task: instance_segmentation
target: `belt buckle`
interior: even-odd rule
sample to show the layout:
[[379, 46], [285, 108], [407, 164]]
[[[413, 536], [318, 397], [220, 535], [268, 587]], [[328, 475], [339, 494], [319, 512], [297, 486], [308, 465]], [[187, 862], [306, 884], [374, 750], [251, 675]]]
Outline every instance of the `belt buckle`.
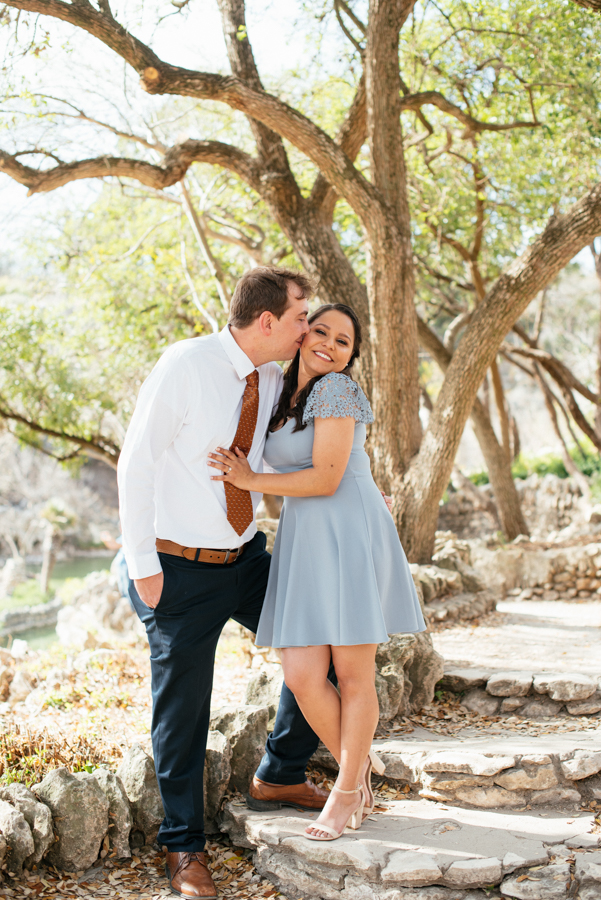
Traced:
[[225, 554], [225, 559], [223, 564], [227, 564], [229, 562], [230, 554], [231, 556], [231, 552], [229, 549], [225, 551], [226, 555]]

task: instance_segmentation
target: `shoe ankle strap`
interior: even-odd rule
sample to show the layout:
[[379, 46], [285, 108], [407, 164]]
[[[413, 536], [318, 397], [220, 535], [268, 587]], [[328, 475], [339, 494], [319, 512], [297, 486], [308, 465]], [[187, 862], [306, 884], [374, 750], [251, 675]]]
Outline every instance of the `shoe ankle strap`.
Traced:
[[357, 785], [359, 786], [354, 790], [344, 790], [340, 788], [336, 785], [334, 785], [332, 789], [333, 790], [342, 794], [346, 794], [348, 795], [355, 794], [361, 791], [362, 790], [361, 785]]

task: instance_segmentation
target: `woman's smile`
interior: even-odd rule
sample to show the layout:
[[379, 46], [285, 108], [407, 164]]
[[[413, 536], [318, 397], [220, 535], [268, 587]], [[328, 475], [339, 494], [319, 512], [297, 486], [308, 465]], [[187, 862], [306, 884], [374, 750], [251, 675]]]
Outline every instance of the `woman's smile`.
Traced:
[[310, 331], [304, 337], [301, 349], [301, 366], [300, 371], [309, 377], [326, 374], [333, 371], [342, 372], [348, 364], [353, 351], [354, 339], [354, 325], [347, 315], [337, 310], [328, 310], [311, 323]]

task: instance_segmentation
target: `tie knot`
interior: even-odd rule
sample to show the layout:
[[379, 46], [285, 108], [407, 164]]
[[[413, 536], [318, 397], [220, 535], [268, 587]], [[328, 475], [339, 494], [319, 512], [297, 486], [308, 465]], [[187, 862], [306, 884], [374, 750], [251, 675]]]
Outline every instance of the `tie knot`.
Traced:
[[259, 374], [256, 369], [248, 375], [246, 379], [248, 385], [254, 388], [258, 387], [259, 379]]

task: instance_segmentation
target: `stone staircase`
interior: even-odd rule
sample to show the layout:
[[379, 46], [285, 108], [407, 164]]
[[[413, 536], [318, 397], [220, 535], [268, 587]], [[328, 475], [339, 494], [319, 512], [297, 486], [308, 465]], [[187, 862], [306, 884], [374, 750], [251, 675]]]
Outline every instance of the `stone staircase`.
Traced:
[[439, 687], [462, 695], [461, 702], [466, 708], [487, 716], [518, 714], [522, 717], [552, 717], [557, 715], [588, 716], [601, 712], [601, 689], [598, 678], [578, 673], [501, 670], [490, 668], [458, 666], [447, 663]]
[[[461, 739], [440, 737], [375, 741], [374, 746], [386, 765], [385, 778], [389, 785], [410, 785], [408, 799], [386, 802], [384, 811], [376, 811], [357, 833], [349, 830], [336, 842], [321, 843], [308, 841], [301, 836], [308, 822], [317, 818], [314, 814], [287, 809], [271, 813], [251, 812], [243, 803], [229, 802], [220, 824], [236, 845], [255, 849], [255, 866], [291, 900], [465, 900], [482, 900], [502, 897], [523, 900], [601, 900], [601, 829], [594, 820], [594, 805], [601, 795], [601, 739], [595, 731], [539, 737], [516, 736]], [[333, 759], [322, 748], [313, 760], [320, 767], [333, 768]]]

